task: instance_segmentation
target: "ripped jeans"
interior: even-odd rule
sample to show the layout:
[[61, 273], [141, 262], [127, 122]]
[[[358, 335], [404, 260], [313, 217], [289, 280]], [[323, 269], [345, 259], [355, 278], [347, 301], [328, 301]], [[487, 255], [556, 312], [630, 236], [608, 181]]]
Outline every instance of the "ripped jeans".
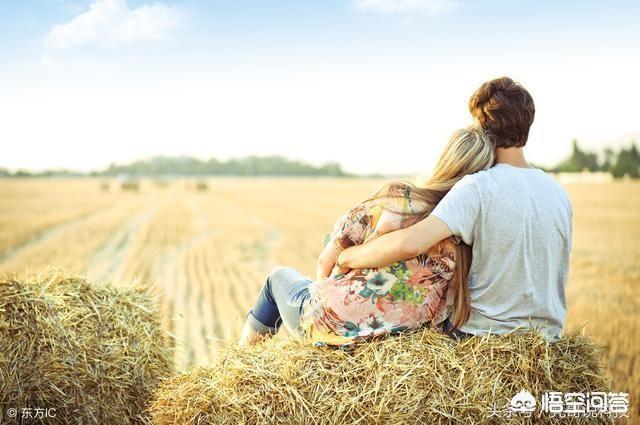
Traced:
[[245, 317], [246, 321], [253, 330], [260, 334], [275, 334], [283, 323], [289, 334], [301, 340], [303, 335], [300, 326], [300, 319], [304, 303], [308, 301], [309, 295], [308, 286], [312, 281], [293, 268], [280, 266], [275, 268], [268, 276], [254, 304]]

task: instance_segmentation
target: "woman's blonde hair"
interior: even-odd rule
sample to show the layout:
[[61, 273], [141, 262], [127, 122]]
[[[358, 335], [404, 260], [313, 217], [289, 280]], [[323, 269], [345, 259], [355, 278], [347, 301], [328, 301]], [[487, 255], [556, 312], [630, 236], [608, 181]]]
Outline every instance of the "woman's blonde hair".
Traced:
[[[495, 149], [487, 136], [480, 128], [474, 126], [457, 130], [449, 139], [437, 163], [431, 176], [422, 187], [417, 187], [411, 183], [403, 182], [402, 186], [410, 188], [409, 195], [412, 200], [419, 201], [414, 204], [424, 206], [409, 214], [418, 216], [418, 221], [428, 216], [453, 186], [465, 176], [490, 168], [495, 162]], [[470, 300], [467, 280], [471, 262], [471, 248], [462, 242], [455, 247], [456, 265], [453, 279], [449, 289], [454, 292], [454, 312], [453, 329], [457, 329], [468, 320], [470, 313]], [[397, 184], [391, 183], [374, 195], [371, 199], [393, 196], [407, 196], [407, 191], [401, 193], [391, 188], [399, 188]]]

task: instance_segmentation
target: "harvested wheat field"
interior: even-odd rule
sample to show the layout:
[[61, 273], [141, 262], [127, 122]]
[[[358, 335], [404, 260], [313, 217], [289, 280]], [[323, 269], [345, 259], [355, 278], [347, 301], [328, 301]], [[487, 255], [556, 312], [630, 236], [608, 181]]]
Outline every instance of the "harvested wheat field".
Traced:
[[[383, 181], [367, 179], [266, 179], [216, 178], [199, 185], [197, 180], [174, 180], [163, 186], [142, 180], [137, 191], [124, 191], [112, 181], [105, 189], [98, 180], [84, 179], [39, 180], [35, 179], [0, 179], [0, 272], [20, 278], [43, 270], [52, 265], [87, 275], [90, 281], [110, 281], [124, 285], [136, 280], [151, 284], [159, 300], [164, 328], [174, 336], [174, 360], [178, 371], [197, 365], [207, 365], [226, 355], [225, 344], [237, 336], [244, 316], [268, 272], [277, 264], [290, 265], [311, 276], [325, 235], [339, 215], [377, 189]], [[604, 347], [604, 366], [612, 381], [612, 391], [630, 393], [629, 423], [640, 424], [640, 320], [637, 315], [640, 305], [640, 182], [615, 182], [595, 184], [574, 183], [565, 185], [574, 204], [574, 239], [568, 295], [568, 330], [584, 326], [583, 331]]]

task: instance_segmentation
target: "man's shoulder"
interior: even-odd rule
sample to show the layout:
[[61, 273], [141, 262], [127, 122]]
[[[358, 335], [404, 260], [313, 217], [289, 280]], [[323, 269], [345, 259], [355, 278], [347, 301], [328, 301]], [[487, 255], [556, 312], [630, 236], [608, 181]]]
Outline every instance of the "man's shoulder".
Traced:
[[571, 215], [573, 212], [573, 208], [571, 200], [568, 192], [565, 187], [564, 187], [555, 179], [550, 176], [549, 177], [552, 181], [559, 199], [561, 200], [566, 212], [567, 210]]
[[480, 171], [475, 173], [466, 175], [459, 181], [455, 185], [455, 187], [460, 188], [469, 188], [473, 187], [479, 189], [480, 189], [490, 184], [491, 181], [495, 178], [494, 175], [493, 168], [488, 168], [490, 169]]
[[486, 180], [490, 178], [492, 167], [486, 170], [482, 170], [472, 174], [468, 174], [463, 177], [456, 185], [464, 186], [467, 185], [475, 185], [482, 184]]
[[527, 187], [535, 186], [536, 192], [541, 191], [553, 192], [569, 201], [569, 197], [567, 191], [557, 180], [547, 173], [540, 169], [519, 170], [504, 166], [496, 165], [488, 169], [464, 176], [455, 186], [460, 188], [467, 187], [469, 190], [471, 187], [480, 194], [500, 193], [505, 187], [512, 188], [515, 186], [523, 185], [523, 191]]
[[546, 184], [545, 190], [552, 191], [560, 198], [570, 205], [571, 204], [570, 199], [568, 192], [564, 186], [555, 178], [550, 174], [542, 170], [538, 170], [540, 171], [539, 176]]

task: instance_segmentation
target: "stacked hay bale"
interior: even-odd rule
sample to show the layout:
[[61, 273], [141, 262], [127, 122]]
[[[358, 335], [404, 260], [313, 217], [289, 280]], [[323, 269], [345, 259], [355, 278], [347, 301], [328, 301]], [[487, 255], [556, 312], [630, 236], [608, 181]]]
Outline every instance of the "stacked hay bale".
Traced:
[[[274, 339], [248, 348], [226, 348], [211, 367], [195, 369], [162, 383], [151, 409], [153, 423], [160, 425], [168, 424], [295, 423], [299, 424], [384, 423], [456, 423], [471, 424], [494, 423], [553, 423], [554, 419], [547, 416], [529, 418], [496, 414], [522, 390], [529, 391], [539, 402], [543, 392], [608, 391], [610, 384], [603, 376], [598, 349], [584, 336], [575, 334], [564, 337], [560, 342], [550, 344], [534, 333], [488, 338], [475, 337], [457, 343], [447, 336], [428, 330], [419, 330], [365, 344], [351, 352], [300, 345], [298, 342]], [[604, 418], [591, 419], [583, 418], [564, 418], [562, 423], [610, 422]]]
[[0, 281], [0, 423], [85, 423], [116, 424], [147, 423], [148, 419], [144, 413], [159, 381], [171, 375], [173, 371], [166, 335], [162, 331], [156, 307], [145, 288], [117, 288], [105, 285], [92, 285], [84, 279], [54, 270], [25, 281], [7, 279]]

